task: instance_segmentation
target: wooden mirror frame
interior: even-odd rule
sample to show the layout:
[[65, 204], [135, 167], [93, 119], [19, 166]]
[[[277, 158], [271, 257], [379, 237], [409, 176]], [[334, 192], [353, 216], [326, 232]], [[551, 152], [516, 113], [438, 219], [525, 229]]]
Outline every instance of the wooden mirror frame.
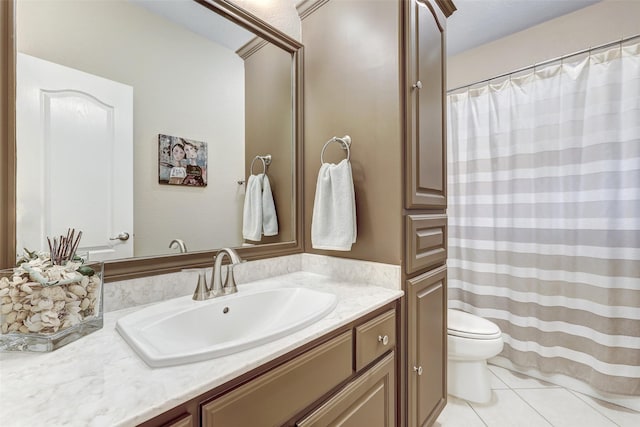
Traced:
[[[0, 1], [0, 71], [0, 163], [0, 269], [14, 267], [16, 259], [16, 131], [15, 126], [16, 110], [16, 40], [15, 0]], [[303, 59], [302, 44], [288, 36], [252, 14], [225, 0], [194, 0], [204, 6], [292, 54], [293, 90], [293, 158], [295, 174], [293, 185], [293, 194], [295, 198], [293, 219], [294, 241], [236, 248], [243, 259], [250, 260], [266, 258], [303, 252], [303, 188], [302, 117]], [[114, 281], [174, 272], [187, 268], [211, 266], [216, 250], [199, 252], [127, 259], [110, 261], [105, 261], [104, 271], [105, 281]]]

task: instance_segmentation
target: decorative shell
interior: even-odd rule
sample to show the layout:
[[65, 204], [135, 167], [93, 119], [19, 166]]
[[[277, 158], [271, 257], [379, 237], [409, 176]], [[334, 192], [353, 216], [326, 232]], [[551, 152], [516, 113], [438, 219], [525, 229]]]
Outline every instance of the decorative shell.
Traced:
[[[101, 279], [99, 274], [84, 275], [74, 271], [80, 267], [78, 263], [69, 263], [65, 266], [52, 265], [46, 259], [38, 258], [14, 270], [12, 277], [0, 277], [0, 307], [1, 333], [24, 333], [51, 334], [78, 324], [86, 318], [97, 314], [99, 306]], [[93, 270], [87, 267], [85, 271]]]

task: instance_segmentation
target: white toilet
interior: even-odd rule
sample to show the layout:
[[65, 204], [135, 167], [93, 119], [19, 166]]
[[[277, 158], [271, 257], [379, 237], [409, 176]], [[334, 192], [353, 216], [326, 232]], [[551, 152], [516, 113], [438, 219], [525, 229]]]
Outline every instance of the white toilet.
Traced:
[[486, 361], [490, 358], [495, 356], [502, 351], [503, 345], [502, 333], [496, 324], [488, 320], [472, 314], [453, 309], [448, 309], [448, 394], [466, 400], [479, 403], [485, 403], [491, 400], [490, 375]]

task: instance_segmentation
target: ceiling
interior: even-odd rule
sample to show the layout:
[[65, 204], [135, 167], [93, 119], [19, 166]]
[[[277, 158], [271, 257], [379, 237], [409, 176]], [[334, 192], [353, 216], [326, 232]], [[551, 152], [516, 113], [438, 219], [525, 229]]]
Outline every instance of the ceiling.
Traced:
[[170, 21], [187, 28], [195, 33], [235, 51], [252, 39], [255, 35], [242, 27], [213, 12], [196, 2], [191, 0], [166, 0], [162, 1], [154, 0], [128, 0], [133, 3], [161, 16]]
[[447, 54], [450, 56], [520, 31], [546, 21], [596, 3], [601, 0], [453, 0], [458, 10], [447, 20]]
[[[593, 4], [602, 0], [453, 0], [458, 10], [447, 20], [447, 54], [450, 56], [492, 41]], [[235, 51], [255, 35], [207, 10], [201, 5], [191, 0], [129, 0], [132, 2], [164, 17], [169, 20], [189, 28], [196, 33], [215, 41]], [[296, 3], [300, 0], [289, 0]]]

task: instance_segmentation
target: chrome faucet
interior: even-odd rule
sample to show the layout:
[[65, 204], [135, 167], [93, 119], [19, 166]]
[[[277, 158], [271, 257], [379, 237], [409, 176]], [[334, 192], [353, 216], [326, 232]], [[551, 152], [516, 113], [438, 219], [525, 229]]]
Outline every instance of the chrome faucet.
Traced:
[[[211, 278], [211, 285], [209, 298], [214, 298], [223, 295], [231, 294], [237, 292], [236, 284], [233, 272], [234, 266], [242, 262], [242, 260], [235, 250], [228, 248], [222, 248], [217, 254], [216, 256]], [[225, 256], [229, 257], [230, 263], [227, 267], [227, 274], [223, 283], [222, 278], [222, 261]]]
[[183, 240], [179, 239], [173, 239], [170, 243], [169, 248], [174, 248], [174, 244], [177, 244], [178, 248], [179, 246], [180, 253], [186, 253], [187, 251], [186, 245], [185, 244]]

